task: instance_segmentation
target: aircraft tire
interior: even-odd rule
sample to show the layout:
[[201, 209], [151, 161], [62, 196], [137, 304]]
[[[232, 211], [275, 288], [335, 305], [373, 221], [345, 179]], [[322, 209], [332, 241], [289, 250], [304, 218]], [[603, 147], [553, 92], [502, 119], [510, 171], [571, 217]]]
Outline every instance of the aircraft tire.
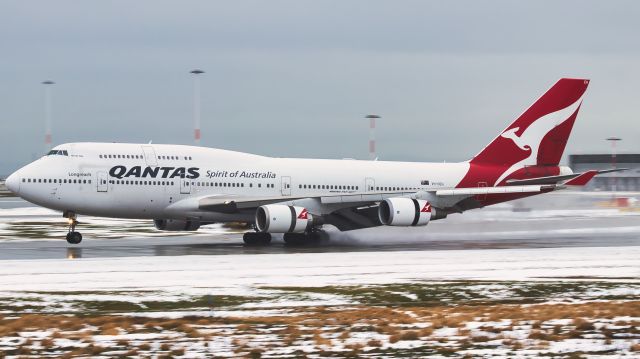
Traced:
[[286, 233], [283, 235], [283, 239], [286, 245], [293, 246], [299, 246], [309, 244], [311, 241], [309, 236], [305, 233]]
[[245, 245], [250, 246], [259, 246], [266, 245], [270, 244], [271, 240], [271, 234], [267, 233], [248, 232], [243, 235], [243, 240]]
[[69, 244], [77, 244], [81, 243], [82, 239], [82, 236], [80, 232], [72, 231], [73, 232], [68, 232], [66, 236], [66, 239]]

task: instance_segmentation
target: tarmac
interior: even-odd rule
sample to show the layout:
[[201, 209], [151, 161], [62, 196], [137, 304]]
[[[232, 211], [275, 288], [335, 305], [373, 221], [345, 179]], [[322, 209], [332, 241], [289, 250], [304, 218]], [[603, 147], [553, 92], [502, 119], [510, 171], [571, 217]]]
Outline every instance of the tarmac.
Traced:
[[422, 251], [478, 249], [594, 247], [640, 246], [640, 212], [622, 209], [598, 207], [602, 196], [588, 196], [577, 194], [573, 196], [558, 196], [510, 205], [473, 211], [431, 223], [423, 228], [397, 228], [383, 227], [342, 233], [329, 227], [330, 240], [308, 246], [294, 247], [285, 245], [280, 236], [275, 235], [271, 245], [262, 247], [245, 246], [242, 241], [242, 232], [217, 227], [186, 233], [156, 232], [148, 221], [95, 220], [86, 226], [91, 228], [80, 245], [70, 245], [65, 241], [63, 220], [54, 212], [41, 212], [34, 205], [17, 198], [0, 198], [0, 260], [19, 260], [42, 259], [208, 255], [213, 256], [247, 254], [363, 252]]

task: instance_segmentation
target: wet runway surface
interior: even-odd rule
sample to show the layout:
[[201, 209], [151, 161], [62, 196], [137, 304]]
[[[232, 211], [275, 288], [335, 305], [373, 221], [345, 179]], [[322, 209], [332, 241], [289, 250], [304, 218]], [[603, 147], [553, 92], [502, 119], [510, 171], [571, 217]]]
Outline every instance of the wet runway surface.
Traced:
[[244, 246], [241, 234], [217, 235], [210, 237], [174, 237], [166, 239], [149, 238], [103, 239], [88, 239], [79, 245], [69, 245], [62, 239], [58, 242], [49, 240], [45, 241], [5, 242], [0, 244], [0, 260], [25, 259], [88, 258], [112, 257], [152, 256], [211, 255], [289, 253], [362, 252], [452, 250], [479, 249], [524, 248], [600, 247], [623, 246], [640, 246], [640, 239], [636, 233], [622, 235], [576, 236], [541, 238], [520, 238], [465, 240], [461, 239], [431, 240], [405, 242], [401, 239], [395, 240], [366, 242], [366, 236], [356, 241], [337, 239], [306, 246], [289, 246], [280, 240], [274, 239], [271, 245], [260, 247]]
[[330, 240], [312, 245], [292, 247], [285, 245], [280, 236], [275, 236], [270, 246], [258, 247], [245, 246], [242, 242], [242, 234], [218, 228], [186, 235], [153, 231], [149, 221], [119, 222], [112, 220], [89, 220], [84, 229], [80, 227], [85, 237], [80, 245], [69, 245], [64, 239], [65, 229], [62, 219], [54, 213], [44, 212], [23, 201], [12, 199], [1, 199], [0, 204], [4, 240], [0, 241], [0, 260], [7, 260], [157, 256], [208, 255], [215, 256], [237, 254], [361, 252], [420, 251], [483, 249], [640, 246], [640, 214], [597, 209], [585, 212], [548, 210], [528, 213], [515, 213], [510, 210], [484, 210], [457, 215], [431, 224], [425, 228], [378, 228], [345, 233], [329, 230]]

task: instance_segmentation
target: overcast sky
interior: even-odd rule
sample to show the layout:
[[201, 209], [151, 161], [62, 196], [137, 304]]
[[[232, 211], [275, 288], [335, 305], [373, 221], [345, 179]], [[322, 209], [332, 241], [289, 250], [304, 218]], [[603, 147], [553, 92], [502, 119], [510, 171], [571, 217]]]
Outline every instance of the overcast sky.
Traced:
[[623, 151], [640, 151], [640, 126], [638, 116], [640, 73], [640, 1], [267, 1], [1, 1], [0, 8], [0, 176], [22, 165], [44, 152], [44, 91], [40, 81], [54, 79], [53, 144], [81, 141], [192, 143], [193, 122], [191, 69], [200, 68], [207, 72], [202, 78], [202, 145], [276, 156], [331, 158], [367, 158], [368, 126], [363, 116], [372, 112], [383, 116], [378, 125], [378, 154], [383, 160], [454, 161], [469, 159], [560, 77], [584, 77], [592, 80], [566, 152], [608, 152], [605, 136], [621, 135]]

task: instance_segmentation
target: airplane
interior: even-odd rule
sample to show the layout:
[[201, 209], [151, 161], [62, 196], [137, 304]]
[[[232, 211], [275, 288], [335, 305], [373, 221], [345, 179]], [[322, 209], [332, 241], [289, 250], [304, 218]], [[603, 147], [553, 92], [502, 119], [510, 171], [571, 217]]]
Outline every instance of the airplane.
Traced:
[[11, 174], [6, 181], [7, 188], [21, 198], [38, 205], [62, 212], [69, 222], [67, 241], [71, 244], [81, 243], [82, 236], [76, 229], [78, 215], [82, 215], [152, 220], [157, 229], [168, 231], [196, 231], [201, 225], [224, 222], [245, 222], [254, 228], [243, 235], [246, 245], [268, 245], [273, 233], [282, 234], [286, 244], [312, 243], [327, 237], [323, 225], [333, 225], [341, 232], [384, 225], [404, 227], [426, 226], [430, 221], [443, 219], [452, 214], [526, 197], [586, 184], [596, 175], [614, 170], [575, 172], [559, 164], [589, 83], [587, 79], [562, 78], [558, 81], [472, 159], [457, 163], [431, 163], [325, 159], [277, 158], [213, 148], [165, 144], [95, 143], [67, 143], [55, 147], [44, 156]]

